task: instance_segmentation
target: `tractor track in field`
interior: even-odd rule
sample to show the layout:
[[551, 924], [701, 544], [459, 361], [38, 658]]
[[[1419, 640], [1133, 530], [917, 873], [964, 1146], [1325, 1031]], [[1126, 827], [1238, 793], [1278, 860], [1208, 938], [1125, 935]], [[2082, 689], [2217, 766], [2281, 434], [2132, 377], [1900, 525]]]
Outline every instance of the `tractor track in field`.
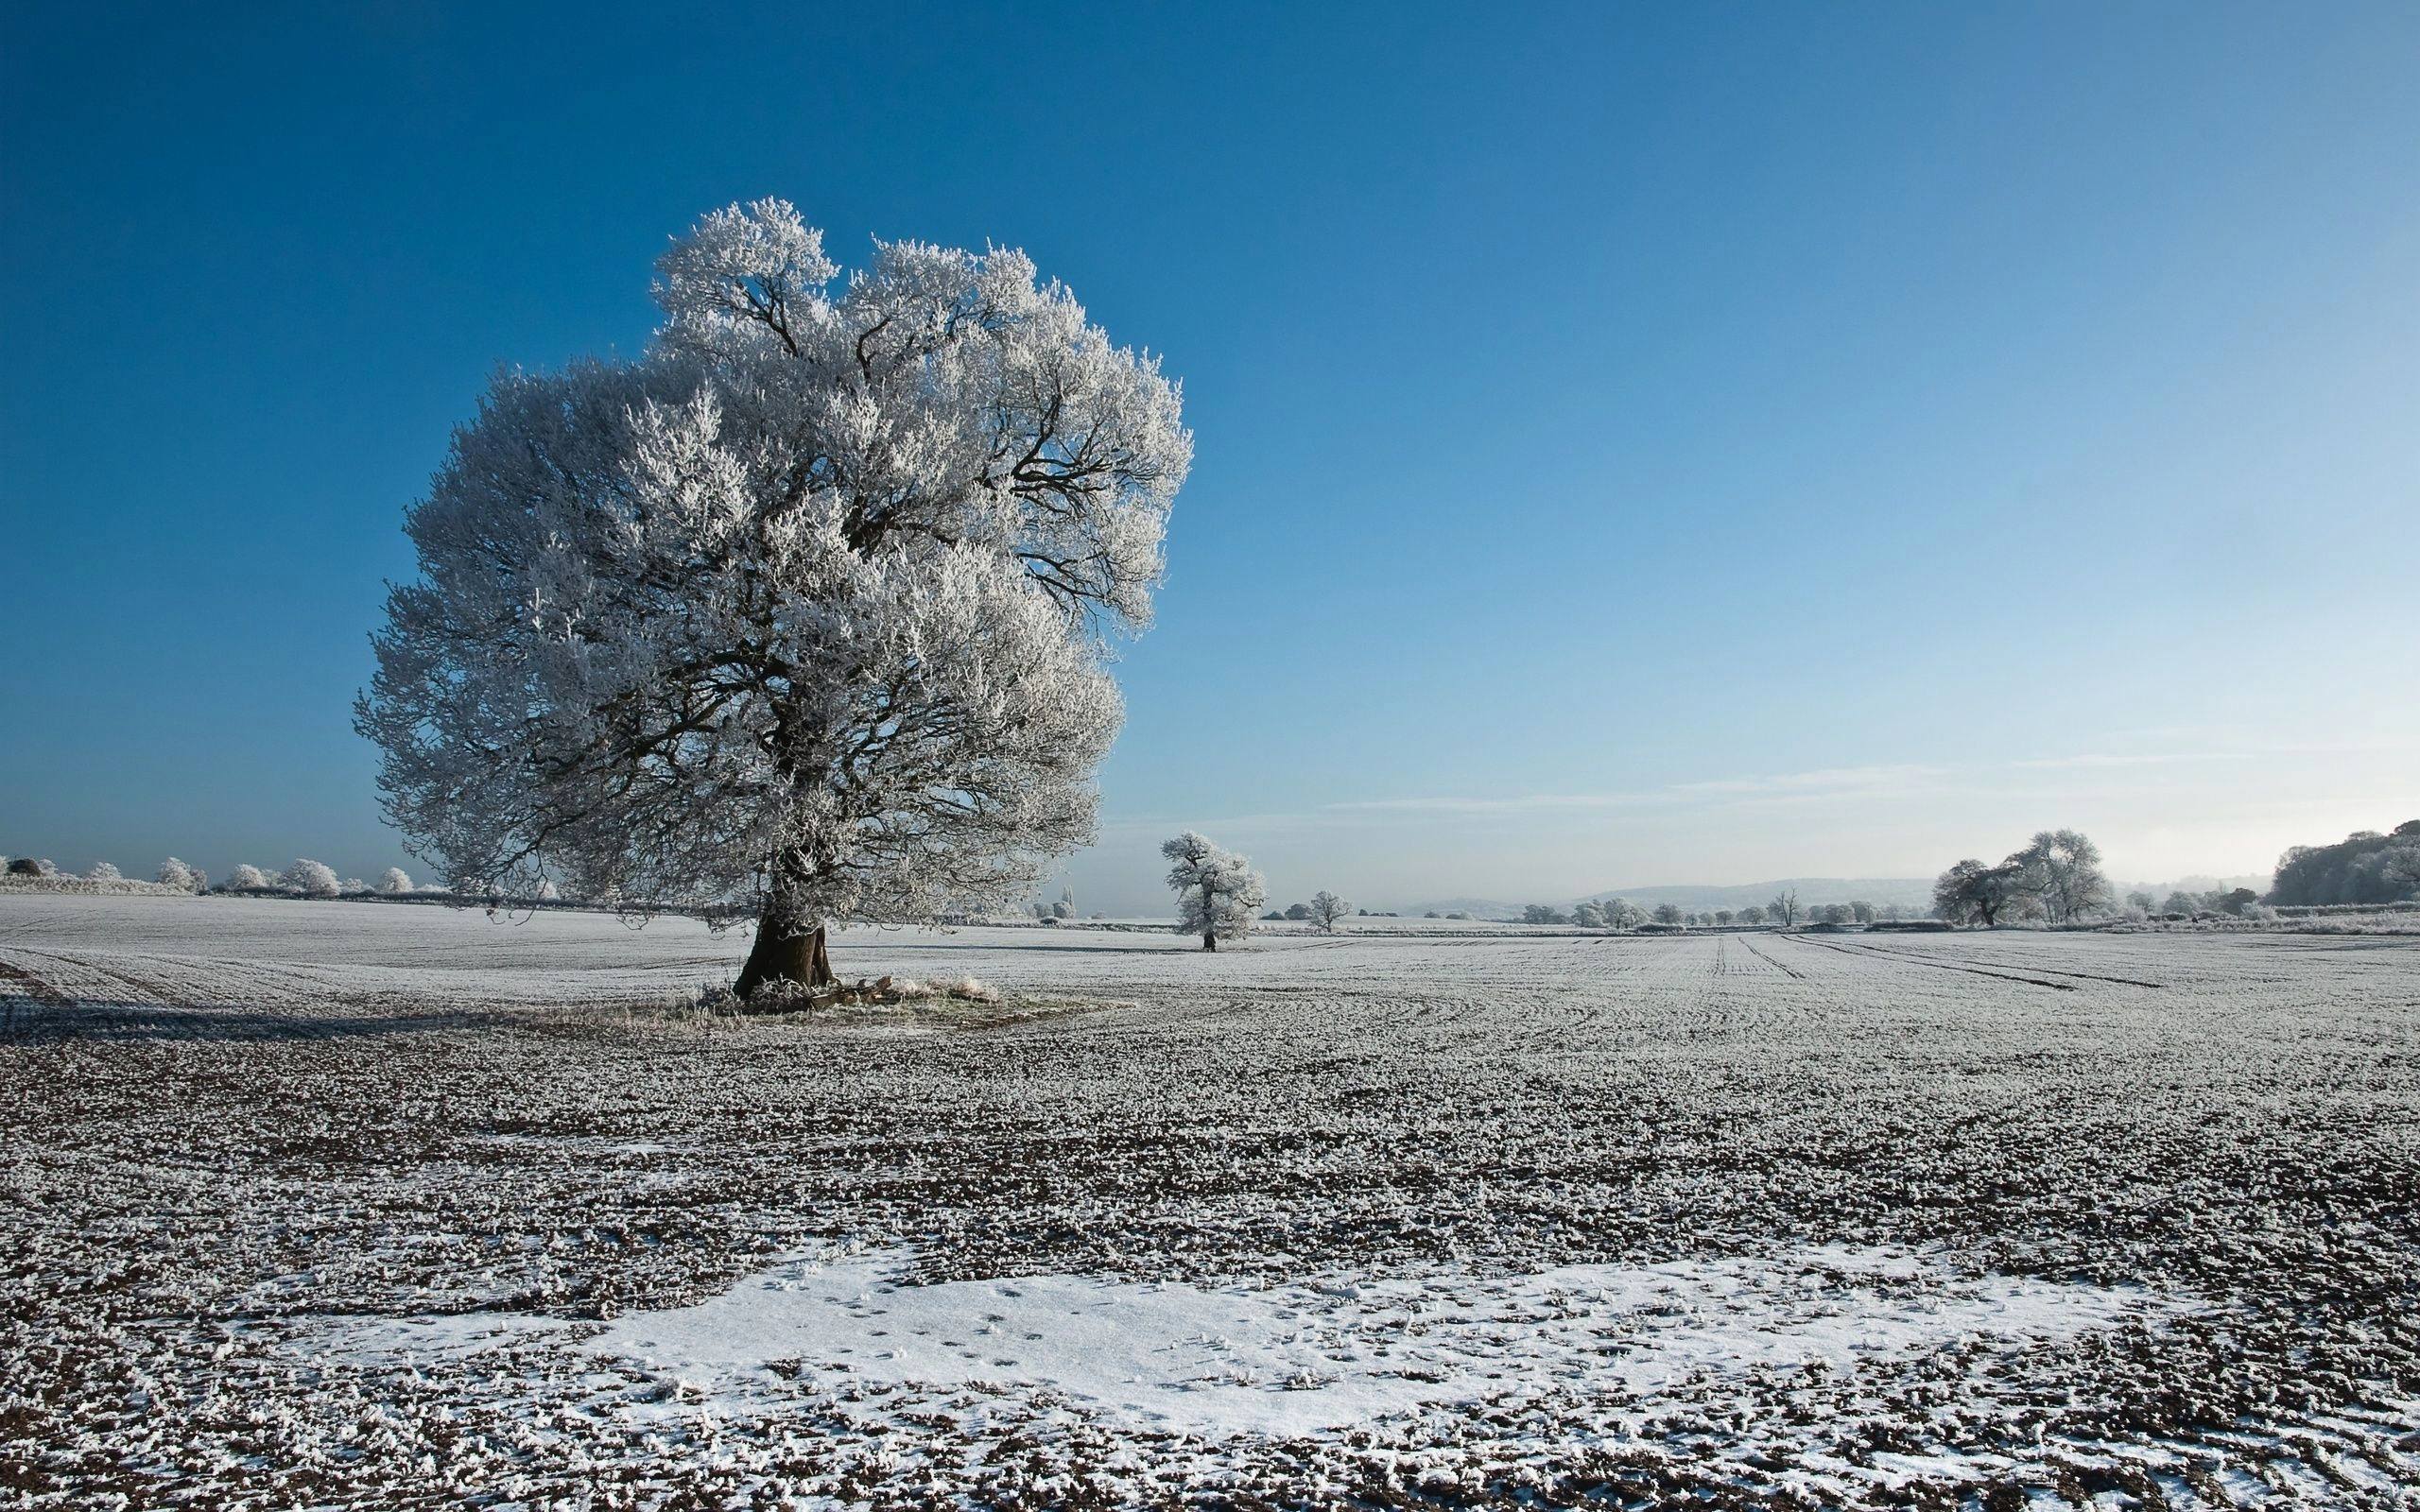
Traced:
[[[2077, 971], [2028, 961], [2014, 961], [1987, 954], [1968, 957], [1980, 966], [2003, 968], [2014, 971], [2037, 971], [2057, 976], [2155, 989], [2167, 989], [2170, 984]], [[1911, 953], [1876, 945], [1864, 947], [1881, 954], [1917, 960], [1926, 958]]]
[[1781, 962], [1751, 943], [1743, 936], [1738, 937], [1738, 942], [1750, 954], [1792, 980], [1806, 980], [1805, 974]]
[[1934, 961], [1871, 947], [1854, 947], [1843, 941], [1817, 940], [1802, 934], [1785, 936], [1797, 943], [1824, 948], [1856, 958], [1873, 958], [2037, 986], [2069, 992], [2081, 990], [2076, 985], [1945, 961]]

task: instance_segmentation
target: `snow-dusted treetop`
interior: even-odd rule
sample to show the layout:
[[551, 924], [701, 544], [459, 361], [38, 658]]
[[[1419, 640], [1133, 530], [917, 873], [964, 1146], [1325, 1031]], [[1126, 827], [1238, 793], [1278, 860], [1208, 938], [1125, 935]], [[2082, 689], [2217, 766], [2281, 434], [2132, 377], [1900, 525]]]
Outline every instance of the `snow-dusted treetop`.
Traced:
[[662, 327], [639, 359], [497, 376], [408, 523], [424, 579], [391, 590], [375, 679], [355, 721], [382, 748], [388, 814], [451, 882], [532, 891], [545, 866], [585, 895], [761, 913], [768, 937], [803, 941], [831, 916], [894, 920], [1005, 903], [1032, 886], [1044, 861], [1091, 837], [1094, 771], [1121, 720], [1105, 642], [1148, 624], [1168, 509], [1190, 464], [1178, 391], [1150, 357], [1117, 347], [1020, 252], [877, 243], [871, 266], [845, 279], [789, 205], [769, 199], [710, 214], [658, 262]]

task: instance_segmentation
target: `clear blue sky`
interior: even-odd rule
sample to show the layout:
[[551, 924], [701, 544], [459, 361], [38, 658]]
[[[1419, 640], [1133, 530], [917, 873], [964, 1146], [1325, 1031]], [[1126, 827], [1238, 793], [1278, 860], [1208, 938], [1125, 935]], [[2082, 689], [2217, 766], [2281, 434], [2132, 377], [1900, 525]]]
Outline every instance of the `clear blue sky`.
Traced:
[[2262, 869], [2282, 846], [2420, 815], [2420, 8], [2394, 6], [788, 7], [693, 18], [686, 8], [429, 6], [9, 9], [0, 58], [0, 850], [147, 868], [171, 850], [213, 868], [312, 854], [356, 874], [405, 857], [376, 818], [372, 755], [348, 729], [384, 580], [411, 571], [399, 524], [491, 369], [640, 345], [650, 259], [700, 212], [742, 197], [788, 197], [855, 262], [872, 235], [1018, 245], [1184, 381], [1200, 462], [1176, 515], [1159, 625], [1124, 661], [1130, 724], [1104, 776], [1104, 843], [1072, 870], [1085, 906], [1153, 906], [1159, 835], [1190, 823], [1260, 857], [1281, 899], [1326, 885], [1378, 903], [1470, 894], [1558, 900], [1618, 884], [1925, 872], [2061, 822], [2094, 832], [2121, 877]]

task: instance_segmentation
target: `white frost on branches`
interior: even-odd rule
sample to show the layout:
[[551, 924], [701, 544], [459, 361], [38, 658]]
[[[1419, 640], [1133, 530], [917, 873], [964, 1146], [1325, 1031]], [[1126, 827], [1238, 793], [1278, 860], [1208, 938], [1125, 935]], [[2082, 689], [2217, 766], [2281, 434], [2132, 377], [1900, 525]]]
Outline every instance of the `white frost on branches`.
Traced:
[[1176, 934], [1201, 936], [1205, 949], [1216, 950], [1218, 941], [1236, 939], [1248, 935], [1266, 895], [1264, 881], [1243, 857], [1226, 852], [1205, 837], [1188, 831], [1164, 843], [1163, 855], [1174, 863], [1167, 881], [1179, 896], [1179, 918], [1174, 927]]
[[84, 875], [87, 880], [101, 881], [112, 881], [120, 880], [122, 876], [120, 869], [112, 863], [106, 861], [96, 861]]
[[226, 885], [230, 889], [262, 889], [275, 885], [273, 880], [263, 868], [248, 864], [239, 864], [233, 870]]
[[298, 858], [278, 880], [278, 885], [302, 895], [315, 897], [337, 897], [341, 890], [339, 881], [333, 869], [322, 863], [305, 858]]
[[170, 856], [161, 863], [156, 873], [156, 882], [188, 891], [200, 891], [200, 884], [195, 869], [180, 859]]
[[553, 870], [578, 893], [810, 922], [831, 917], [899, 921], [1006, 905], [1095, 831], [1092, 777], [1122, 718], [1106, 663], [1110, 636], [1147, 625], [1168, 510], [1191, 460], [1177, 391], [1151, 358], [1116, 346], [1020, 252], [877, 243], [871, 267], [845, 279], [790, 205], [769, 199], [710, 214], [658, 262], [663, 326], [639, 359], [498, 376], [407, 524], [424, 577], [391, 591], [373, 687], [356, 705], [356, 726], [383, 747], [388, 815], [448, 877], [527, 895]]
[[413, 890], [413, 884], [407, 873], [400, 868], [390, 867], [383, 872], [376, 885], [377, 891], [387, 894], [398, 894], [408, 893]]
[[1333, 933], [1340, 920], [1352, 915], [1353, 905], [1331, 891], [1322, 890], [1311, 899], [1308, 905], [1308, 920], [1323, 932]]

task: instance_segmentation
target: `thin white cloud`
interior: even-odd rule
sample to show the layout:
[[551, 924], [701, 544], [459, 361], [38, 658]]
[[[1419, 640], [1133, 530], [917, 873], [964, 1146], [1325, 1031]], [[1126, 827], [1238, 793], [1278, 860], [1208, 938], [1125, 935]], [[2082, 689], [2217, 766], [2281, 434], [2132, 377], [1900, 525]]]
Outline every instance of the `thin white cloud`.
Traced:
[[2252, 760], [2255, 753], [2244, 751], [2192, 751], [2139, 754], [2096, 753], [2020, 760], [2010, 764], [2017, 768], [2053, 770], [2175, 765], [2190, 763]]
[[1668, 793], [1613, 793], [1605, 794], [1552, 794], [1487, 798], [1443, 796], [1345, 801], [1322, 806], [1325, 812], [1347, 813], [1495, 813], [1625, 808], [1670, 800]]

